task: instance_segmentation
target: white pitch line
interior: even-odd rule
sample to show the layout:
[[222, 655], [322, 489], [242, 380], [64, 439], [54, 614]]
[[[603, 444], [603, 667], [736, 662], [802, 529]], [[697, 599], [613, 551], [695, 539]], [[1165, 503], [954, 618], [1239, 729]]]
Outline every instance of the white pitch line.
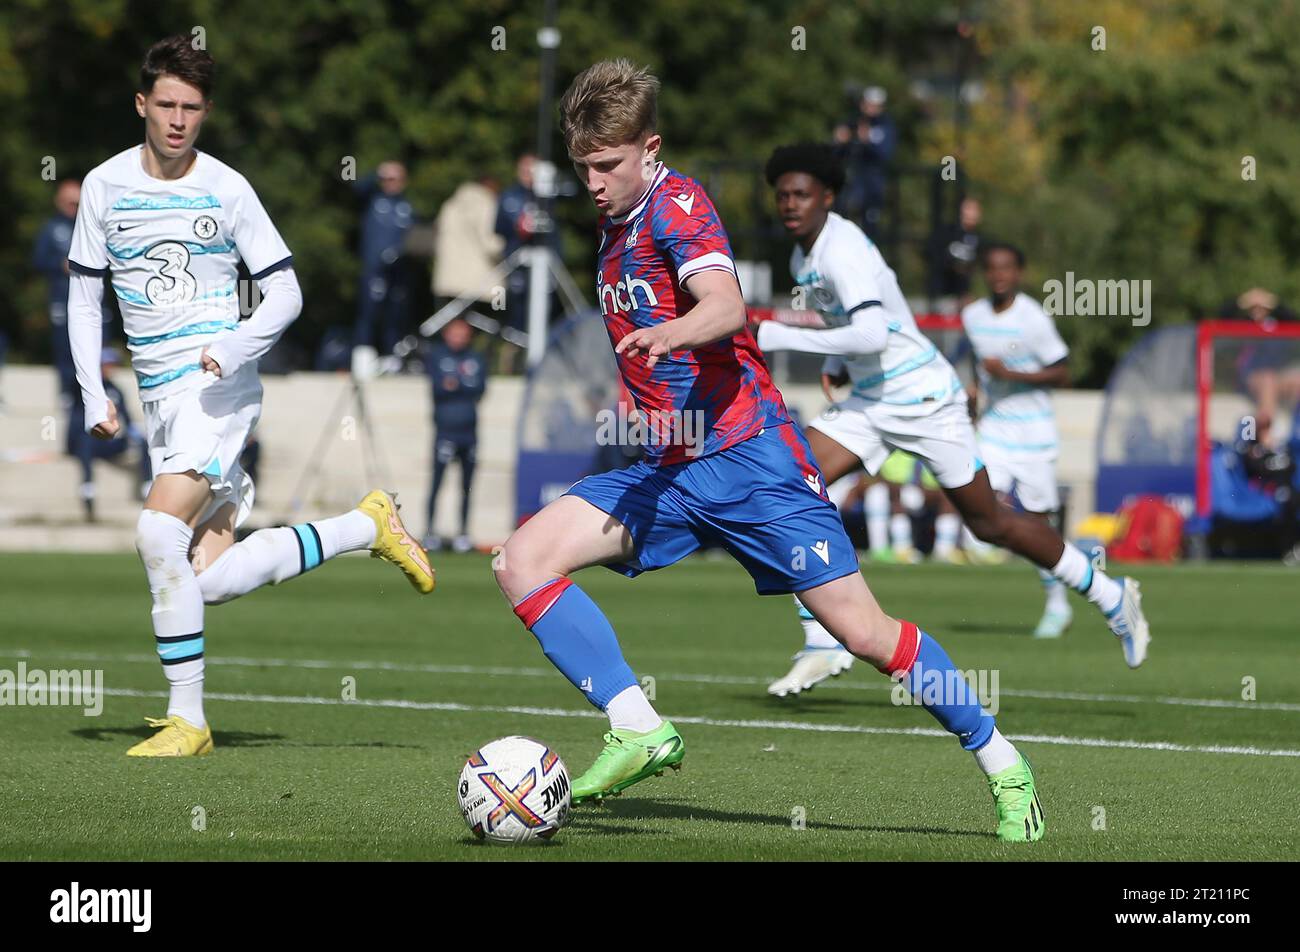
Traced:
[[[361, 699], [346, 701], [338, 698], [220, 693], [205, 693], [205, 701], [223, 701], [239, 703], [262, 703], [381, 708], [462, 713], [488, 713], [563, 718], [601, 718], [600, 712], [525, 706], [468, 705], [456, 702], [417, 701], [398, 699]], [[1259, 748], [1251, 746], [1189, 745], [1168, 742], [1026, 734], [1008, 736], [1009, 740], [1062, 746], [1274, 757], [1300, 758], [1300, 750]], [[786, 720], [756, 720], [718, 719], [699, 716], [673, 716], [674, 723], [726, 728], [897, 736], [952, 737], [948, 732], [935, 728], [892, 728], [861, 725], [823, 724]], [[169, 692], [128, 689], [103, 689], [106, 695], [143, 698], [167, 698]]]
[[[527, 677], [553, 677], [556, 673], [553, 669], [495, 666], [412, 664], [363, 660], [342, 661], [315, 659], [254, 658], [208, 656], [207, 662], [216, 665], [251, 667], [283, 667], [328, 670], [369, 670], [415, 673]], [[1265, 711], [1300, 712], [1300, 703], [1255, 701], [1151, 695], [1113, 694], [999, 688], [999, 695], [1044, 700], [1098, 703], [1156, 704], [1218, 709]], [[654, 674], [655, 679], [670, 682], [766, 686], [771, 680], [755, 677], [678, 673]], [[157, 663], [156, 655], [140, 654], [115, 655], [79, 652], [56, 653], [40, 652], [39, 656], [96, 662]], [[882, 680], [877, 683], [843, 682], [825, 683], [820, 687], [835, 690], [892, 691], [893, 684]], [[29, 650], [12, 651], [14, 657], [31, 658], [37, 654]]]

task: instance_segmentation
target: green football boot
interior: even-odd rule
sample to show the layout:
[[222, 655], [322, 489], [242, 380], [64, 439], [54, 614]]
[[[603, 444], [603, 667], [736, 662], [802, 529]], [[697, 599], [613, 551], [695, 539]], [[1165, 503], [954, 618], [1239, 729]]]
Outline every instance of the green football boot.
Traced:
[[869, 550], [869, 556], [873, 562], [880, 564], [885, 564], [890, 565], [899, 564], [899, 558], [895, 550], [892, 548], [874, 549]]
[[605, 747], [590, 768], [572, 783], [572, 803], [577, 804], [619, 794], [623, 790], [653, 775], [661, 775], [666, 767], [678, 770], [684, 755], [684, 741], [671, 722], [665, 720], [656, 730], [645, 733], [638, 733], [626, 730], [612, 729], [604, 735]]
[[1019, 763], [988, 778], [989, 787], [995, 800], [998, 817], [997, 838], [1009, 842], [1031, 842], [1040, 840], [1045, 833], [1045, 820], [1031, 768], [1024, 756], [1020, 754]]

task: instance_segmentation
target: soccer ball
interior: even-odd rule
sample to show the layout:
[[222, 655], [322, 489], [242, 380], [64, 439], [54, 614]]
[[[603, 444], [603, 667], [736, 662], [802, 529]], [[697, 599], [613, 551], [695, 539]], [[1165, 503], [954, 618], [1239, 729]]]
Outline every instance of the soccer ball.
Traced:
[[554, 751], [538, 741], [523, 736], [510, 736], [488, 743], [470, 755], [459, 777], [457, 795], [462, 815], [475, 836], [493, 843], [514, 844], [550, 839], [567, 820], [571, 802], [569, 777], [565, 765]]

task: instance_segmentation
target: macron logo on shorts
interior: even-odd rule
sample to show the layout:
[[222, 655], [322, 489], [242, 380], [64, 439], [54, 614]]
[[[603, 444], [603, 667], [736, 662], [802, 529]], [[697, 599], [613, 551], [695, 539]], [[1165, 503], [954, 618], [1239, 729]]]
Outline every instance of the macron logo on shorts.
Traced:
[[820, 540], [811, 546], [812, 551], [816, 555], [827, 565], [829, 565], [829, 549], [828, 540]]
[[820, 476], [816, 473], [809, 473], [804, 476], [804, 481], [813, 492], [819, 495], [821, 494], [820, 481]]

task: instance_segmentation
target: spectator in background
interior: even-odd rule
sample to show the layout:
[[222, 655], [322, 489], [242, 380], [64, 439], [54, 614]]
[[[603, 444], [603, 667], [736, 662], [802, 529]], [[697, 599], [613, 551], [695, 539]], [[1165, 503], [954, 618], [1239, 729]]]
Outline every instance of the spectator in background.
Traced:
[[979, 230], [982, 220], [982, 206], [978, 200], [967, 196], [960, 202], [958, 222], [938, 227], [927, 243], [927, 256], [929, 263], [928, 294], [931, 308], [946, 313], [957, 312], [972, 301], [970, 290], [975, 266], [978, 260], [981, 237]]
[[455, 552], [467, 552], [474, 548], [467, 531], [477, 447], [477, 405], [485, 390], [486, 365], [481, 355], [471, 347], [473, 330], [464, 319], [455, 318], [442, 330], [442, 343], [431, 348], [427, 353], [426, 366], [432, 382], [434, 419], [434, 454], [432, 484], [429, 497], [426, 548], [431, 551], [442, 548], [442, 539], [435, 534], [436, 499], [447, 467], [454, 459], [460, 462], [462, 492], [459, 531], [452, 544]]
[[[69, 269], [67, 257], [80, 198], [81, 187], [78, 179], [68, 177], [57, 185], [54, 202], [56, 212], [44, 224], [38, 233], [34, 247], [32, 261], [34, 269], [45, 276], [48, 282], [47, 303], [50, 325], [52, 359], [58, 376], [61, 408], [71, 422], [66, 435], [65, 452], [83, 460], [83, 470], [88, 474], [88, 460], [95, 452], [82, 445], [95, 442], [79, 424], [84, 415], [81, 400], [81, 390], [76, 382], [67, 323], [67, 304], [69, 288]], [[111, 317], [107, 296], [103, 305], [103, 343], [107, 343]], [[87, 474], [83, 481], [83, 497], [94, 489]], [[88, 518], [93, 518], [92, 504], [87, 504]]]
[[847, 173], [845, 187], [837, 200], [838, 213], [861, 225], [868, 236], [876, 240], [879, 234], [887, 183], [886, 170], [897, 148], [897, 131], [894, 121], [885, 110], [887, 95], [883, 87], [871, 86], [863, 91], [859, 104], [858, 114], [836, 128], [834, 135], [835, 146]]
[[76, 383], [67, 326], [67, 303], [69, 287], [68, 255], [82, 188], [78, 179], [66, 178], [57, 185], [54, 202], [56, 213], [47, 220], [39, 231], [33, 251], [33, 268], [46, 277], [48, 284], [48, 310], [51, 332], [51, 347], [54, 365], [58, 374], [60, 392], [66, 410], [71, 399], [80, 400], [80, 393]]
[[1220, 317], [1228, 319], [1251, 320], [1270, 329], [1280, 321], [1294, 321], [1298, 318], [1293, 311], [1281, 303], [1276, 294], [1259, 287], [1247, 290], [1235, 299], [1225, 302], [1220, 309]]
[[413, 218], [412, 206], [405, 196], [407, 170], [401, 162], [391, 160], [381, 163], [375, 173], [356, 183], [354, 188], [365, 204], [362, 216], [360, 245], [361, 271], [357, 320], [354, 333], [353, 346], [375, 346], [381, 355], [389, 355], [406, 330], [409, 289], [406, 265], [403, 255], [405, 239]]
[[[1300, 407], [1300, 349], [1294, 339], [1279, 338], [1275, 339], [1244, 339], [1236, 360], [1238, 376], [1242, 387], [1255, 402], [1256, 436], [1259, 445], [1271, 445], [1270, 433], [1277, 411], [1281, 408], [1293, 414], [1292, 431], [1296, 431], [1298, 420], [1294, 419]], [[1261, 288], [1251, 288], [1232, 301], [1225, 302], [1219, 316], [1229, 319], [1245, 319], [1271, 331], [1280, 321], [1296, 321], [1294, 312], [1282, 305], [1276, 294]], [[1289, 434], [1282, 434], [1280, 442], [1286, 442]]]
[[463, 182], [442, 206], [435, 223], [435, 257], [432, 288], [435, 298], [435, 308], [441, 308], [450, 300], [466, 294], [474, 294], [480, 303], [491, 302], [492, 288], [485, 287], [492, 270], [500, 260], [506, 240], [496, 230], [498, 212], [497, 185], [495, 178], [484, 174], [478, 180]]
[[[521, 247], [533, 244], [538, 204], [534, 189], [534, 167], [537, 160], [534, 155], [525, 152], [516, 162], [516, 181], [501, 194], [496, 216], [495, 231], [504, 240], [503, 255], [507, 258]], [[526, 264], [515, 268], [506, 279], [506, 324], [518, 332], [526, 332], [529, 282], [529, 269]], [[504, 350], [502, 354], [504, 372], [511, 372], [514, 351]]]
[[101, 368], [105, 394], [116, 407], [119, 424], [118, 436], [106, 440], [94, 439], [85, 433], [83, 404], [78, 397], [70, 406], [68, 425], [69, 432], [81, 436], [74, 443], [74, 452], [80, 465], [82, 479], [79, 492], [87, 522], [95, 522], [96, 491], [93, 476], [93, 463], [97, 459], [128, 465], [127, 452], [134, 449], [137, 454], [139, 499], [145, 499], [152, 477], [151, 466], [145, 433], [130, 417], [125, 397], [111, 379], [111, 372], [123, 363], [117, 349], [105, 347], [101, 354]]

